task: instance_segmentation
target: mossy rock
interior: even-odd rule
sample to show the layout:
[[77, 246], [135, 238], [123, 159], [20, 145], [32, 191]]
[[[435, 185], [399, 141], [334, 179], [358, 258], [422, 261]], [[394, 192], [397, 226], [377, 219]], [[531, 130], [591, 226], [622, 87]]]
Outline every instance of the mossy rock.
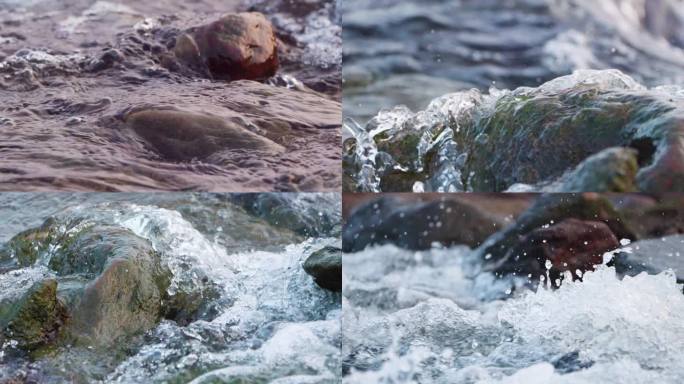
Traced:
[[492, 111], [482, 111], [471, 129], [463, 130], [456, 134], [455, 140], [469, 156], [463, 173], [471, 176], [468, 181], [470, 189], [480, 191], [502, 191], [516, 183], [534, 184], [559, 178], [566, 171], [575, 167], [590, 156], [610, 147], [628, 147], [647, 121], [654, 125], [648, 136], [656, 142], [664, 136], [658, 127], [675, 107], [672, 103], [655, 95], [644, 92], [607, 89], [585, 84], [558, 91], [553, 91], [521, 89], [500, 97]]
[[35, 283], [22, 295], [13, 300], [0, 300], [0, 325], [4, 339], [17, 341], [17, 347], [27, 351], [33, 351], [49, 343], [55, 339], [68, 316], [66, 308], [57, 296], [57, 281], [53, 279], [45, 279]]
[[43, 223], [40, 227], [30, 229], [22, 232], [16, 235], [6, 243], [0, 251], [0, 263], [7, 269], [13, 269], [31, 266], [35, 264], [41, 257], [48, 257], [47, 253], [50, 251], [50, 247], [58, 244], [62, 246], [69, 244], [70, 240], [76, 235], [73, 231], [80, 223], [79, 221], [64, 223], [60, 226], [55, 219], [50, 218]]
[[602, 151], [597, 154], [591, 156], [583, 162], [565, 178], [564, 182], [556, 189], [561, 192], [580, 192], [584, 191], [603, 192], [614, 192], [619, 193], [634, 192], [637, 190], [636, 181], [636, 176], [639, 168], [638, 161], [638, 153], [636, 149], [621, 147], [614, 147]]

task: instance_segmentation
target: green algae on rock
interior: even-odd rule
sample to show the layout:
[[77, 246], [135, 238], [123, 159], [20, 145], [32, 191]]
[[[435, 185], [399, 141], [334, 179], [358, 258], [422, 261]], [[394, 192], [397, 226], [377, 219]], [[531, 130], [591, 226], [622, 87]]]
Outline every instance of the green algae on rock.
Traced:
[[[48, 314], [36, 316], [36, 321], [49, 328], [51, 337], [39, 337], [41, 328], [33, 321], [23, 324], [27, 317], [21, 317], [4, 326], [5, 332], [18, 333], [14, 329], [22, 330], [20, 340], [28, 340], [24, 349], [36, 349], [40, 341], [44, 344], [56, 340], [66, 343], [101, 347], [112, 346], [119, 342], [148, 330], [165, 317], [186, 323], [194, 318], [207, 300], [216, 295], [213, 286], [208, 280], [194, 291], [180, 289], [170, 295], [171, 272], [148, 241], [121, 227], [104, 226], [77, 220], [78, 225], [65, 223], [50, 218], [40, 228], [23, 232], [9, 241], [10, 246], [17, 244], [32, 244], [12, 249], [14, 259], [24, 262], [13, 266], [10, 270], [33, 265], [46, 267], [54, 277], [35, 284], [41, 284], [40, 296], [33, 294], [26, 299], [37, 305], [44, 305]], [[58, 326], [53, 326], [57, 310], [62, 319], [68, 317], [68, 321], [57, 322]], [[29, 307], [28, 311], [37, 312], [35, 308]]]
[[16, 343], [16, 346], [26, 351], [33, 351], [53, 341], [68, 318], [68, 311], [62, 302], [57, 296], [57, 281], [53, 278], [46, 278], [36, 282], [31, 285], [20, 288], [24, 292], [18, 292], [9, 297], [3, 297], [0, 301], [0, 328], [2, 332], [0, 340], [10, 340]]
[[684, 190], [684, 154], [680, 145], [684, 124], [684, 93], [676, 87], [646, 88], [617, 70], [593, 71], [586, 70], [553, 80], [535, 88], [524, 87], [509, 91], [494, 90], [487, 96], [473, 90], [444, 96], [433, 101], [426, 110], [413, 114], [404, 107], [381, 112], [364, 127], [345, 124], [346, 145], [344, 171], [349, 179], [345, 187], [360, 191], [469, 191], [498, 192], [510, 190], [621, 192], [640, 191], [655, 193]]

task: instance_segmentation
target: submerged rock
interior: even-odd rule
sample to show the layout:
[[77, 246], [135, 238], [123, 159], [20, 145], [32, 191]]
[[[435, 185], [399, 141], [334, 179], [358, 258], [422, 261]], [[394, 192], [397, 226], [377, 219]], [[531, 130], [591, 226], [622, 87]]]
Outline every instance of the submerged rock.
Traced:
[[206, 25], [191, 29], [177, 38], [174, 50], [175, 56], [187, 65], [206, 71], [212, 78], [224, 80], [238, 80], [242, 79], [257, 80], [265, 79], [275, 75], [278, 68], [278, 57], [276, 37], [271, 23], [260, 13], [238, 13], [224, 15], [221, 19]]
[[288, 229], [300, 235], [307, 236], [338, 236], [340, 231], [340, 215], [341, 205], [329, 195], [321, 194], [307, 194], [258, 193], [246, 193], [242, 194], [231, 194], [229, 199], [249, 213], [264, 220], [274, 226]]
[[283, 147], [266, 138], [253, 133], [235, 122], [210, 115], [167, 109], [148, 109], [129, 113], [125, 118], [127, 125], [153, 147], [162, 156], [166, 159], [174, 161], [186, 161], [205, 158], [214, 153], [223, 150], [258, 150], [273, 153], [280, 153], [284, 151]]
[[604, 253], [618, 248], [620, 244], [618, 240], [607, 225], [603, 222], [597, 221], [586, 221], [570, 218], [550, 226], [535, 229], [520, 239], [519, 243], [508, 251], [500, 266], [493, 271], [499, 275], [512, 274], [519, 276], [527, 276], [535, 280], [548, 272], [548, 276], [555, 285], [564, 272], [570, 272], [575, 279], [580, 278], [584, 272], [593, 270], [596, 265], [602, 264]]
[[328, 290], [340, 292], [342, 289], [342, 249], [331, 246], [327, 246], [312, 253], [303, 264], [304, 270], [313, 277], [315, 282], [321, 287]]
[[[495, 270], [516, 271], [519, 254], [509, 252], [513, 248], [518, 247], [526, 236], [545, 226], [552, 226], [567, 219], [575, 219], [586, 221], [603, 223], [615, 238], [634, 240], [636, 236], [626, 223], [622, 216], [606, 197], [592, 193], [585, 193], [581, 194], [550, 194], [541, 196], [528, 210], [519, 217], [515, 224], [489, 238], [478, 250], [485, 264], [485, 270]], [[541, 236], [547, 232], [538, 232]]]

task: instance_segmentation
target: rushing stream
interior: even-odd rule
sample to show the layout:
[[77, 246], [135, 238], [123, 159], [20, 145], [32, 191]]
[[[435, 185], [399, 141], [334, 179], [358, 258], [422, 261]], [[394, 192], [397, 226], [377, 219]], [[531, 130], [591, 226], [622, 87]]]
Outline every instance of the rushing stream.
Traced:
[[343, 333], [344, 383], [583, 383], [679, 383], [684, 374], [682, 344], [684, 297], [682, 289], [671, 272], [618, 279], [614, 268], [603, 266], [593, 272], [586, 272], [583, 282], [564, 282], [558, 291], [541, 287], [536, 291], [512, 291], [513, 281], [496, 280], [491, 274], [473, 275], [472, 252], [466, 247], [420, 251], [406, 251], [390, 244], [344, 255], [344, 308]]
[[[0, 316], [4, 305], [37, 281], [56, 278], [58, 297], [69, 309], [69, 316], [50, 349], [29, 347], [30, 360], [21, 350], [23, 341], [5, 336], [0, 353], [0, 380], [53, 383], [72, 382], [107, 382], [212, 383], [216, 382], [339, 383], [341, 335], [340, 330], [341, 294], [320, 288], [303, 269], [302, 264], [312, 252], [327, 246], [339, 247], [339, 197], [332, 194], [291, 195], [131, 194], [44, 194], [36, 195], [2, 194], [0, 208], [5, 219], [0, 239], [10, 250], [17, 232], [39, 226], [44, 219], [48, 228], [55, 229], [48, 246], [36, 242], [37, 260], [30, 266], [5, 268], [0, 277]], [[73, 299], [73, 284], [83, 278], [90, 279], [93, 265], [86, 261], [72, 267], [68, 260], [73, 240], [96, 258], [100, 249], [120, 255], [142, 247], [158, 257], [161, 267], [171, 272], [161, 307], [179, 305], [183, 307], [167, 313], [145, 331], [123, 336], [124, 341], [112, 345], [105, 342], [109, 332], [130, 326], [127, 315], [144, 320], [138, 309], [129, 314], [125, 308], [115, 307], [98, 323], [99, 331], [93, 339], [68, 339], [64, 333], [79, 332], [79, 300], [88, 303], [88, 292], [103, 284], [126, 295], [127, 290], [109, 282], [115, 262], [109, 263], [96, 285], [88, 285], [82, 299]], [[128, 266], [126, 276], [145, 276], [148, 261]], [[148, 286], [133, 279], [137, 287], [132, 297], [142, 300]], [[91, 304], [86, 311], [108, 306], [107, 302]], [[109, 328], [109, 321], [119, 325]]]
[[675, 195], [660, 199], [635, 194], [607, 195], [590, 193], [534, 195], [504, 194], [395, 194], [365, 201], [349, 199], [343, 234], [343, 282], [342, 357], [343, 383], [421, 384], [550, 383], [679, 383], [684, 376], [683, 354], [684, 266], [684, 200]]

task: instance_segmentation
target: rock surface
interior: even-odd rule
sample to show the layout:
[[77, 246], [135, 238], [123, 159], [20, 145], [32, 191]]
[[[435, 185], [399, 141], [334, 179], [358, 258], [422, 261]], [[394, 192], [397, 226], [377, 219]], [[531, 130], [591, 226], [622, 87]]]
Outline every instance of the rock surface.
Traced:
[[55, 279], [47, 278], [28, 286], [18, 287], [24, 293], [16, 293], [10, 296], [0, 295], [0, 327], [2, 331], [0, 341], [11, 340], [17, 343], [17, 347], [30, 352], [54, 340], [57, 336], [60, 329], [67, 320], [68, 313], [63, 303], [57, 296], [57, 283]]
[[580, 278], [584, 272], [593, 270], [596, 265], [603, 264], [603, 253], [617, 249], [620, 245], [618, 240], [607, 225], [600, 221], [586, 221], [570, 218], [550, 226], [535, 229], [521, 239], [519, 243], [509, 250], [501, 261], [502, 265], [494, 270], [497, 275], [513, 274], [519, 276], [526, 276], [535, 281], [541, 276], [548, 275], [554, 285], [558, 285], [556, 280], [562, 277], [563, 273], [569, 271], [575, 279]]
[[597, 192], [614, 192], [618, 193], [633, 192], [637, 190], [636, 177], [639, 168], [638, 161], [638, 151], [632, 148], [614, 147], [602, 151], [589, 157], [585, 160], [566, 176], [560, 186], [554, 189], [560, 192], [582, 192], [586, 191]]
[[677, 282], [681, 284], [684, 283], [684, 255], [682, 255], [682, 247], [684, 244], [684, 235], [674, 235], [656, 239], [640, 240], [630, 245], [631, 251], [618, 253], [613, 259], [613, 263], [617, 272], [623, 275], [635, 276], [643, 272], [650, 274], [658, 274], [667, 270], [671, 270], [677, 278]]
[[278, 52], [275, 32], [270, 22], [260, 12], [228, 14], [207, 25], [191, 29], [177, 38], [174, 50], [175, 55], [186, 64], [206, 70], [212, 78], [226, 80], [261, 80], [274, 76], [278, 68]]
[[478, 250], [485, 264], [487, 269], [499, 269], [506, 263], [515, 262], [510, 257], [509, 250], [519, 244], [523, 237], [544, 226], [550, 226], [572, 218], [584, 221], [595, 221], [604, 223], [617, 239], [627, 239], [634, 240], [636, 236], [633, 231], [627, 224], [622, 216], [605, 196], [592, 193], [584, 193], [580, 194], [549, 194], [540, 196], [531, 207], [516, 220], [515, 224], [492, 236]]
[[479, 246], [492, 234], [502, 229], [508, 224], [505, 219], [482, 209], [466, 200], [451, 199], [447, 198], [424, 202], [405, 203], [399, 196], [390, 196], [368, 201], [357, 208], [349, 217], [343, 231], [343, 251], [348, 252], [355, 252], [373, 244], [392, 243], [408, 249], [429, 249], [436, 243], [445, 246], [464, 244], [474, 247]]
[[218, 151], [227, 150], [253, 151], [257, 150], [272, 154], [282, 153], [284, 148], [270, 140], [254, 133], [234, 122], [207, 114], [205, 115], [177, 110], [150, 109], [138, 111], [128, 114], [125, 118], [127, 125], [144, 139], [164, 158], [173, 161], [188, 161], [194, 159], [203, 159]]
[[0, 259], [8, 273], [16, 273], [21, 267], [43, 265], [47, 266], [47, 274], [38, 278], [29, 292], [20, 296], [14, 294], [9, 306], [4, 304], [0, 314], [0, 323], [6, 335], [19, 334], [20, 347], [32, 351], [53, 341], [98, 347], [109, 347], [152, 328], [163, 318], [171, 319], [183, 324], [195, 319], [203, 304], [215, 295], [212, 283], [208, 281], [189, 290], [179, 289], [169, 294], [172, 273], [148, 241], [121, 227], [96, 225], [78, 220], [72, 223], [49, 220], [38, 229], [26, 231], [14, 237], [0, 255]]
[[312, 253], [303, 264], [304, 270], [313, 277], [315, 282], [322, 288], [333, 291], [340, 292], [342, 289], [342, 252], [340, 248], [328, 246]]

